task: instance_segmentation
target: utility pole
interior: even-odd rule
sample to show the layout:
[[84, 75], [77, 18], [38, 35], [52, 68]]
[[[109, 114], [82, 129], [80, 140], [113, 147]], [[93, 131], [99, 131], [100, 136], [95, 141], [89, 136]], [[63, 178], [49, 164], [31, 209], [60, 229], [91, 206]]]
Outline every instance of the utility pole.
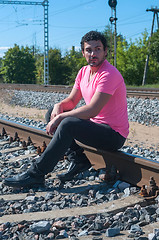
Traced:
[[44, 8], [44, 83], [45, 85], [49, 84], [49, 60], [48, 53], [49, 49], [48, 32], [48, 12], [49, 0], [45, 0], [42, 2], [25, 1], [4, 1], [0, 0], [0, 4], [10, 4], [27, 5], [36, 5], [43, 6]]
[[[153, 12], [153, 18], [152, 23], [151, 32], [148, 45], [148, 49], [149, 49], [151, 42], [150, 44], [150, 40], [153, 34], [154, 25], [155, 17], [156, 15], [157, 21], [157, 25], [159, 30], [159, 22], [158, 15], [159, 9], [156, 8], [158, 7], [155, 8], [148, 9], [145, 11], [149, 11]], [[148, 67], [149, 59], [149, 54], [148, 52], [146, 59], [145, 65], [143, 78], [142, 85], [142, 86], [145, 85], [146, 81]]]
[[117, 19], [116, 14], [116, 10], [117, 0], [109, 0], [108, 3], [111, 8], [112, 15], [109, 19], [112, 25], [114, 22], [114, 65], [116, 68], [117, 64], [116, 58], [117, 52], [116, 53], [117, 44], [117, 30], [116, 23]]

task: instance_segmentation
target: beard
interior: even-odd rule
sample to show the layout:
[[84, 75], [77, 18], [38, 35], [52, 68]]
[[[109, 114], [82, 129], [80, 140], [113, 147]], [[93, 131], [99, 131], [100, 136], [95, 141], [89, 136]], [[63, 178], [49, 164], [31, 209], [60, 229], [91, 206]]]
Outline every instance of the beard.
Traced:
[[91, 59], [90, 57], [88, 64], [92, 67], [97, 67], [102, 64], [105, 59], [106, 58], [104, 58], [100, 60], [96, 57], [92, 57]]

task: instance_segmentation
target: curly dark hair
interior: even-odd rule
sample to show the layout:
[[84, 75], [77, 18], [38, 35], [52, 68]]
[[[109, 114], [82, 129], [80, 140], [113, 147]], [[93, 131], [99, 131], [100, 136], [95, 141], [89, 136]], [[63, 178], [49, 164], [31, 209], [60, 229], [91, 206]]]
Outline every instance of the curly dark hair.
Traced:
[[104, 51], [107, 47], [107, 42], [105, 36], [101, 33], [97, 31], [91, 31], [87, 33], [82, 37], [81, 42], [81, 48], [83, 52], [84, 50], [84, 42], [87, 42], [93, 40], [97, 40], [95, 41], [100, 40], [102, 42], [104, 49]]

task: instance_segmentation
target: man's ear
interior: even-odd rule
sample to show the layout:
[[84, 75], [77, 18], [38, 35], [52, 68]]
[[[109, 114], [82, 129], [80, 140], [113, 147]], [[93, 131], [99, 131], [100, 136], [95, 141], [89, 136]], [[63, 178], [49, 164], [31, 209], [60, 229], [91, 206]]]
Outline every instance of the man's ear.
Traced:
[[82, 54], [84, 58], [85, 56], [84, 51], [82, 49]]

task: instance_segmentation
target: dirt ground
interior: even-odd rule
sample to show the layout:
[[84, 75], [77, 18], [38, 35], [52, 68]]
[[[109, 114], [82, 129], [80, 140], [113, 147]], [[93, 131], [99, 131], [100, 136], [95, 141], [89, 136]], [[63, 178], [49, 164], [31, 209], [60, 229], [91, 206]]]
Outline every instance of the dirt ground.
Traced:
[[[135, 122], [130, 122], [130, 132], [127, 140], [126, 141], [125, 145], [130, 145], [134, 146], [136, 144], [145, 148], [150, 148], [152, 147], [159, 151], [159, 127], [155, 126], [147, 126], [139, 124]], [[32, 108], [28, 108], [17, 106], [13, 106], [8, 104], [8, 98], [5, 93], [1, 90], [0, 93], [0, 103], [1, 101], [0, 108], [0, 113], [6, 114], [10, 116], [16, 116], [23, 117], [40, 121], [45, 121], [45, 114], [47, 110], [40, 110]]]

